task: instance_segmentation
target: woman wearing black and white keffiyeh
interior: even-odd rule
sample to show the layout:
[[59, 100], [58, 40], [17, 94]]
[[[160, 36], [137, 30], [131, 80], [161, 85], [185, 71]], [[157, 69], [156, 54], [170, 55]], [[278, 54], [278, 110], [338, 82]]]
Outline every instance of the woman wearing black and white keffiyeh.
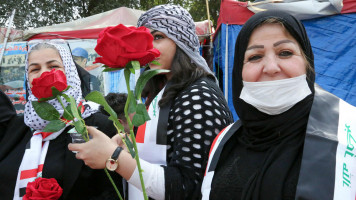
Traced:
[[[169, 73], [154, 77], [151, 85], [148, 89], [148, 112], [151, 120], [139, 127], [136, 138], [146, 191], [149, 197], [155, 199], [198, 199], [200, 195], [200, 187], [208, 157], [210, 147], [215, 137], [221, 130], [225, 126], [232, 122], [232, 117], [222, 93], [204, 59], [199, 53], [199, 42], [195, 30], [195, 24], [190, 14], [180, 6], [170, 5], [159, 5], [149, 10], [140, 17], [137, 25], [149, 28], [154, 39], [153, 46], [160, 51], [161, 55], [156, 59], [161, 65], [150, 64], [150, 69], [170, 69]], [[113, 169], [129, 182], [128, 194], [130, 200], [142, 199], [141, 186], [135, 160], [124, 150], [118, 155], [114, 149], [120, 149], [121, 141], [119, 137], [115, 137], [110, 141], [101, 133], [89, 127], [89, 132], [94, 136], [90, 144], [70, 144], [69, 149], [79, 151], [77, 158], [82, 159], [91, 167], [96, 169], [105, 167], [105, 161], [112, 156], [118, 161], [118, 167]]]
[[[0, 116], [0, 187], [0, 193], [1, 199], [22, 199], [26, 192], [26, 188], [29, 182], [33, 182], [37, 177], [48, 178], [54, 178], [63, 190], [62, 199], [89, 199], [105, 195], [112, 188], [111, 184], [102, 170], [93, 170], [84, 165], [84, 163], [75, 159], [75, 154], [67, 149], [67, 144], [73, 141], [67, 132], [74, 127], [69, 125], [57, 132], [51, 133], [47, 133], [43, 132], [44, 127], [50, 122], [39, 117], [32, 106], [31, 101], [38, 101], [32, 92], [32, 81], [36, 78], [40, 77], [44, 72], [48, 72], [53, 69], [62, 71], [66, 75], [67, 85], [72, 86], [64, 93], [75, 98], [77, 105], [81, 101], [85, 108], [82, 113], [82, 115], [87, 125], [96, 126], [110, 136], [114, 135], [116, 131], [111, 122], [105, 115], [98, 113], [94, 110], [85, 102], [82, 102], [82, 94], [81, 83], [75, 64], [69, 51], [59, 44], [48, 41], [42, 41], [30, 47], [29, 52], [27, 56], [25, 69], [28, 98], [23, 116], [17, 116], [13, 111], [13, 107], [4, 93], [0, 93], [0, 111], [5, 111]], [[57, 99], [47, 101], [63, 116], [63, 111], [62, 107]], [[121, 184], [120, 177], [114, 177], [118, 184]], [[68, 103], [63, 99], [63, 101], [66, 107]]]

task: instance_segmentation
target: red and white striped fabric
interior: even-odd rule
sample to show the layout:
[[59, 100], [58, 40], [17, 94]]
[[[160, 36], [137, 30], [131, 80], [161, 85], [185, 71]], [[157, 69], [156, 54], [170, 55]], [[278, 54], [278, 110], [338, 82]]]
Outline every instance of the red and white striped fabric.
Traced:
[[[162, 97], [165, 87], [159, 93], [153, 100], [150, 105], [148, 111], [149, 117], [150, 115], [150, 120], [145, 123], [146, 124], [139, 126], [136, 138], [137, 146], [139, 154], [139, 158], [144, 160], [152, 164], [166, 165], [166, 159], [167, 145], [161, 144], [157, 144], [157, 127], [159, 119], [160, 109], [158, 103]], [[143, 199], [143, 193], [137, 188], [129, 183], [129, 199], [138, 200]]]
[[41, 177], [44, 164], [50, 140], [55, 138], [65, 130], [63, 129], [57, 132], [48, 134], [43, 132], [35, 131], [29, 142], [26, 146], [25, 152], [18, 173], [14, 194], [14, 200], [21, 200], [26, 193], [26, 188], [28, 183], [34, 181], [37, 177]]

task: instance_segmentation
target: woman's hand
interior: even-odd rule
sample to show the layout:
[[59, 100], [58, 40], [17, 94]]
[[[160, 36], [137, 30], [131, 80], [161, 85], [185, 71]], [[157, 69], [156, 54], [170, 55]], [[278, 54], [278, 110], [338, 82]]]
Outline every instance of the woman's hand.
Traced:
[[89, 133], [92, 137], [92, 139], [86, 143], [76, 144], [72, 143], [68, 145], [69, 150], [73, 151], [77, 151], [76, 158], [83, 160], [86, 165], [93, 169], [104, 169], [105, 167], [106, 160], [111, 157], [111, 156], [117, 147], [118, 143], [111, 139], [106, 135], [102, 132], [93, 127], [88, 126], [87, 128]]

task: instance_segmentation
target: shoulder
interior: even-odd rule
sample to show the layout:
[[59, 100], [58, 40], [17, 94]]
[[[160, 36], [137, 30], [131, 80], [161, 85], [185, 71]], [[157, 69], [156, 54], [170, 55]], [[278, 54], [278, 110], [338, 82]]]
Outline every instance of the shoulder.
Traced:
[[201, 78], [192, 83], [183, 90], [177, 95], [178, 98], [188, 94], [196, 94], [204, 96], [208, 98], [213, 97], [223, 100], [223, 95], [220, 89], [216, 83], [211, 79], [206, 77], [202, 77], [204, 78]]
[[16, 116], [16, 112], [15, 109], [8, 96], [0, 90], [0, 123], [5, 123], [15, 116]]
[[223, 110], [222, 114], [228, 116], [231, 114], [229, 110], [228, 106], [221, 90], [215, 82], [215, 81], [209, 78], [205, 77], [197, 80], [188, 86], [183, 90], [176, 96], [174, 106], [178, 106], [183, 104], [185, 106], [193, 104], [199, 104], [206, 108], [210, 107], [211, 108], [218, 108]]
[[203, 77], [198, 79], [192, 83], [183, 90], [184, 91], [194, 88], [200, 88], [204, 89], [209, 90], [213, 89], [213, 91], [217, 90], [216, 92], [220, 91], [221, 92], [220, 88], [218, 86], [215, 82], [215, 81], [210, 78], [206, 77]]
[[[219, 159], [224, 147], [231, 141], [233, 142], [237, 140], [235, 139], [234, 139], [237, 135], [241, 127], [241, 121], [236, 121], [236, 122], [229, 125], [223, 129], [222, 130], [215, 138], [210, 148], [209, 154], [208, 167], [210, 170], [214, 171], [217, 163]], [[216, 163], [212, 166], [210, 165], [211, 161], [212, 162]], [[235, 142], [234, 145], [236, 145]]]

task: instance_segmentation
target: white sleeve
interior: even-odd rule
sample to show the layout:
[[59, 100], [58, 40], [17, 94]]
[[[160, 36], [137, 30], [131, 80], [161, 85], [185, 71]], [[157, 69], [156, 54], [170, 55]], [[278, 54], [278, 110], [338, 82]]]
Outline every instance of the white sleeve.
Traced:
[[[152, 164], [148, 162], [141, 159], [140, 160], [141, 167], [143, 171], [142, 173], [146, 191], [147, 195], [153, 199], [162, 200], [165, 198], [165, 182], [164, 171], [163, 167], [160, 166], [155, 164]], [[136, 167], [134, 171], [134, 172], [128, 181], [129, 183], [133, 185], [141, 191], [142, 192], [140, 179], [137, 166]]]

